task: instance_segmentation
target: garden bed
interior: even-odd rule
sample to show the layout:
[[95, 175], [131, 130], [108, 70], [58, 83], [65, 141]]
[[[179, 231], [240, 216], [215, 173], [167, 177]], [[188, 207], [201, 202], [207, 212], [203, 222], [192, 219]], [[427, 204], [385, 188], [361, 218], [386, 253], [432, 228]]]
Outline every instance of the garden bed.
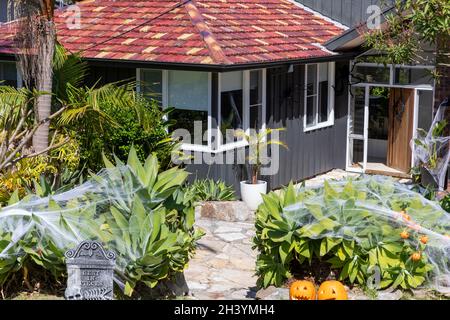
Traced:
[[[364, 287], [372, 283], [377, 290], [394, 289], [408, 290], [423, 287], [448, 293], [450, 284], [444, 282], [448, 274], [448, 254], [450, 226], [449, 216], [437, 203], [426, 199], [406, 186], [385, 177], [371, 177], [337, 182], [325, 183], [323, 187], [312, 189], [302, 188], [296, 189], [291, 185], [277, 194], [272, 193], [264, 197], [264, 204], [259, 207], [257, 214], [255, 244], [259, 251], [257, 265], [258, 285], [265, 288], [271, 285], [280, 287], [293, 277], [312, 280], [318, 283], [328, 278], [334, 277], [352, 287], [356, 285]], [[379, 281], [374, 280], [379, 274]]]

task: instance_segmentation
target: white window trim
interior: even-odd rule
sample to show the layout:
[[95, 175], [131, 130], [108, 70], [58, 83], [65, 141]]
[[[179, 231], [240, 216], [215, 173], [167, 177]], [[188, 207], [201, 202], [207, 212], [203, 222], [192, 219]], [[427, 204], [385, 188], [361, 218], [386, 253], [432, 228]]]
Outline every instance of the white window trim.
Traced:
[[[308, 68], [311, 64], [306, 64], [305, 66], [304, 103], [303, 128], [303, 132], [307, 132], [316, 130], [334, 125], [334, 115], [335, 93], [334, 89], [335, 87], [335, 62], [328, 62], [328, 117], [327, 121], [318, 123], [319, 107], [319, 81], [320, 69], [319, 64], [315, 64], [317, 67], [317, 84], [317, 93], [309, 96], [307, 94]], [[312, 96], [317, 96], [315, 110], [315, 125], [307, 126], [307, 99]]]
[[[213, 121], [212, 114], [212, 74], [210, 71], [208, 74], [208, 145], [201, 145], [184, 143], [181, 145], [181, 149], [186, 151], [212, 153], [219, 153], [248, 146], [247, 141], [238, 141], [230, 143], [223, 143], [222, 139], [222, 135], [219, 135], [219, 140], [217, 143], [217, 148], [214, 150], [212, 143], [212, 125]], [[250, 112], [250, 93], [249, 89], [250, 79], [250, 72], [260, 70], [262, 71], [262, 104], [261, 102], [262, 123], [261, 129], [266, 129], [266, 108], [267, 100], [266, 96], [267, 82], [267, 69], [257, 69], [253, 70], [243, 70], [243, 114], [244, 128], [246, 133], [249, 134], [250, 130]], [[155, 69], [147, 69], [149, 70], [157, 70], [162, 71], [162, 108], [168, 108], [168, 70]], [[221, 73], [218, 73], [217, 104], [218, 108], [217, 124], [220, 126], [221, 120]], [[140, 83], [142, 77], [141, 72], [146, 69], [136, 68], [136, 81], [137, 79], [136, 90], [139, 93], [143, 92]]]
[[[244, 130], [246, 134], [250, 134], [250, 72], [255, 71], [262, 70], [262, 101], [261, 105], [262, 121], [262, 125], [260, 129], [263, 130], [266, 128], [266, 107], [267, 69], [263, 69], [245, 70], [243, 72], [243, 114]], [[230, 143], [223, 143], [222, 138], [221, 134], [218, 143], [218, 148], [212, 152], [222, 152], [234, 149], [245, 147], [249, 145], [247, 141], [243, 140]], [[221, 104], [222, 82], [222, 73], [218, 73], [218, 88], [218, 125], [220, 128], [221, 120]]]

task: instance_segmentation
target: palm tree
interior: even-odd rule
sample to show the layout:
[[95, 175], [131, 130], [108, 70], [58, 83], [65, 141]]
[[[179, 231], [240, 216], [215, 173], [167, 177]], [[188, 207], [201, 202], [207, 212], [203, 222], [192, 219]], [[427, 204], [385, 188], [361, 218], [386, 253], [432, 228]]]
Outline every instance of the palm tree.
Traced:
[[33, 136], [32, 141], [33, 148], [37, 152], [45, 152], [49, 146], [49, 134], [52, 99], [53, 58], [54, 54], [56, 39], [56, 30], [54, 20], [54, 12], [55, 0], [18, 0], [16, 5], [17, 15], [21, 18], [18, 23], [18, 30], [16, 40], [18, 58], [20, 67], [26, 87], [31, 90], [35, 89], [41, 93], [35, 101], [35, 121], [40, 124]]

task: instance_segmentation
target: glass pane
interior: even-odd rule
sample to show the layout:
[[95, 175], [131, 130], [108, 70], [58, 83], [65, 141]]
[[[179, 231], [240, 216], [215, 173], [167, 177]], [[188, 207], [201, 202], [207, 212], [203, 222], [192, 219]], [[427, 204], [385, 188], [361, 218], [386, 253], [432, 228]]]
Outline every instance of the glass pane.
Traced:
[[221, 121], [220, 128], [223, 135], [223, 144], [232, 142], [237, 140], [233, 131], [229, 129], [237, 130], [235, 129], [244, 129], [243, 114], [243, 97], [242, 76], [242, 72], [231, 72], [229, 73], [223, 73], [221, 77]]
[[408, 84], [426, 84], [433, 85], [433, 79], [432, 75], [430, 71], [426, 69], [396, 68], [395, 73], [395, 84], [407, 85]]
[[433, 91], [424, 91], [418, 91], [419, 96], [418, 109], [418, 128], [421, 128], [427, 131], [430, 129], [433, 119], [433, 103], [434, 99], [433, 95]]
[[261, 113], [262, 106], [258, 105], [260, 106], [254, 106], [250, 107], [250, 128], [253, 129], [257, 130], [261, 129], [262, 125], [262, 111]]
[[162, 106], [162, 70], [142, 70], [141, 76], [142, 86], [142, 91], [146, 98], [157, 100]]
[[178, 71], [169, 71], [168, 88], [169, 93], [168, 96], [168, 106], [179, 109], [190, 110], [197, 110], [208, 111], [209, 100], [208, 95], [208, 73], [204, 72]]
[[1, 63], [0, 66], [0, 81], [4, 81], [0, 83], [0, 85], [5, 85], [17, 87], [17, 73], [15, 63]]
[[328, 74], [328, 63], [323, 63], [319, 65], [319, 112], [318, 116], [319, 118], [318, 122], [320, 123], [328, 121], [329, 110], [328, 105], [328, 97], [329, 99], [328, 93], [329, 89]]
[[242, 84], [243, 82], [243, 74], [240, 70], [235, 72], [231, 72], [221, 73], [221, 91], [223, 92], [239, 90], [242, 90], [243, 86]]
[[306, 124], [308, 127], [311, 126], [315, 125], [316, 120], [315, 117], [315, 112], [314, 112], [316, 104], [317, 98], [317, 96], [307, 97], [306, 114]]
[[317, 94], [317, 65], [315, 64], [311, 64], [313, 65], [307, 65], [307, 96]]
[[[170, 114], [170, 118], [175, 120], [175, 124], [171, 128], [171, 130], [182, 129], [188, 130], [191, 136], [191, 141], [183, 141], [187, 144], [208, 145], [207, 137], [203, 142], [204, 135], [205, 136], [208, 129], [208, 111], [194, 110], [174, 109]], [[195, 128], [196, 124], [198, 126], [196, 132]]]
[[256, 71], [251, 71], [250, 74], [250, 105], [253, 105], [262, 104], [262, 72], [263, 71], [260, 70]]
[[390, 67], [386, 67], [382, 66], [356, 66], [352, 74], [352, 81], [359, 83], [361, 82], [366, 83], [373, 83], [390, 84]]
[[368, 133], [369, 139], [380, 140], [388, 140], [388, 122], [389, 100], [389, 88], [374, 87], [370, 89], [369, 108], [369, 122]]
[[[176, 125], [172, 128], [177, 129], [187, 129], [191, 134], [191, 139], [193, 144], [200, 144], [207, 145], [209, 141], [203, 141], [203, 137], [208, 129], [208, 107], [209, 103], [208, 90], [208, 73], [204, 72], [178, 71], [168, 71], [168, 106], [177, 109], [170, 114], [170, 118], [176, 120]], [[195, 125], [199, 126], [195, 131]]]
[[350, 139], [350, 158], [349, 156], [350, 162], [350, 166], [356, 168], [362, 168], [363, 166], [364, 154], [364, 141], [362, 140], [354, 139]]
[[364, 135], [364, 120], [365, 98], [365, 88], [352, 88], [353, 93], [351, 110], [350, 119], [350, 133], [353, 134]]

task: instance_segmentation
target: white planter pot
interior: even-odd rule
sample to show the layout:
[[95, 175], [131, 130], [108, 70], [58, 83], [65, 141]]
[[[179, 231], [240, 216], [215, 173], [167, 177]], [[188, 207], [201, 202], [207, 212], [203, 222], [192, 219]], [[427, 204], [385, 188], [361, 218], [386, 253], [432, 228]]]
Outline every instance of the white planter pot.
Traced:
[[258, 184], [251, 184], [245, 181], [240, 182], [242, 200], [246, 203], [250, 210], [256, 211], [258, 207], [263, 201], [261, 194], [267, 194], [267, 182], [263, 181], [258, 181]]

